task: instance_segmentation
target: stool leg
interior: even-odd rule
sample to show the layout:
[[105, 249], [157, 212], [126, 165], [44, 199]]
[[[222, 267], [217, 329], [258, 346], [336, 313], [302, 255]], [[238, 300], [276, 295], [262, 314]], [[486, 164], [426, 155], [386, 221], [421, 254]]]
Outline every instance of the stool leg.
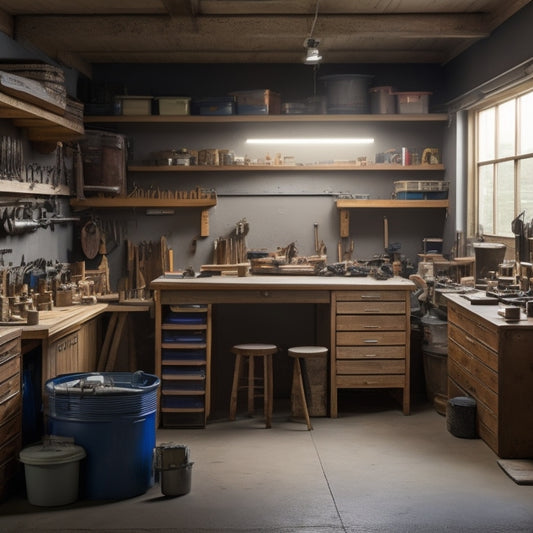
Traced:
[[240, 373], [241, 363], [241, 354], [236, 354], [234, 371], [232, 389], [230, 403], [230, 413], [229, 418], [233, 421], [236, 417], [237, 403], [238, 389]]
[[268, 353], [264, 358], [264, 408], [266, 423], [266, 428], [271, 428], [273, 405], [273, 378], [272, 359], [272, 355]]
[[310, 420], [305, 393], [302, 373], [299, 358], [295, 358], [294, 363], [294, 371], [297, 375], [298, 388], [300, 395], [302, 403], [304, 415], [308, 430], [312, 430], [313, 428]]
[[252, 417], [254, 415], [255, 407], [255, 371], [255, 360], [254, 356], [248, 356], [248, 363], [249, 366], [248, 371], [248, 388], [247, 392], [248, 402], [248, 416]]

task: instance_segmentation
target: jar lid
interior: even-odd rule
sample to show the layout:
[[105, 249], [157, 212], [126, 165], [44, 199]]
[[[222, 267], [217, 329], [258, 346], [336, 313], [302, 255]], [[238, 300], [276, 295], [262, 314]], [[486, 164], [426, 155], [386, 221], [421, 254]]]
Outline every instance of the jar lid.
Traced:
[[83, 459], [86, 455], [84, 448], [78, 445], [67, 443], [41, 444], [31, 446], [21, 450], [19, 457], [20, 461], [26, 464], [35, 465], [47, 465], [67, 463]]

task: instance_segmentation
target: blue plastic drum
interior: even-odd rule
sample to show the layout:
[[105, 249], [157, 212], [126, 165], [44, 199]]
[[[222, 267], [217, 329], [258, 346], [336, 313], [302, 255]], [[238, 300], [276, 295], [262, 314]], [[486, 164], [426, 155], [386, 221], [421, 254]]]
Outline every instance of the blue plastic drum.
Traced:
[[125, 499], [143, 494], [154, 484], [153, 457], [156, 435], [157, 390], [161, 380], [156, 376], [139, 371], [134, 373], [110, 372], [61, 375], [46, 382], [48, 426], [48, 434], [71, 437], [86, 450], [87, 456], [82, 473], [82, 495], [89, 499], [108, 500]]

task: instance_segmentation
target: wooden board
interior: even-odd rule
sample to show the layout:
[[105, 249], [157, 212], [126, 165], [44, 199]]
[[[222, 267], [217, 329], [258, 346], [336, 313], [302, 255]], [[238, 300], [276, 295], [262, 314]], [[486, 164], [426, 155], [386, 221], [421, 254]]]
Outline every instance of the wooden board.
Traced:
[[498, 464], [503, 471], [516, 483], [520, 485], [533, 485], [533, 460], [529, 459], [524, 459], [506, 460], [502, 459], [497, 461]]

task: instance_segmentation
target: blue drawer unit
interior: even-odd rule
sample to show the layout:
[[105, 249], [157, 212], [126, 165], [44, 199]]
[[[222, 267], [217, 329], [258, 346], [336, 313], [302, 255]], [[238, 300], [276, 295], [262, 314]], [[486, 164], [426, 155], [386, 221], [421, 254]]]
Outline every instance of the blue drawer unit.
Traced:
[[159, 308], [160, 318], [159, 343], [157, 371], [161, 379], [160, 412], [160, 422], [163, 427], [204, 427], [210, 408], [209, 379], [211, 332], [211, 306], [194, 306], [164, 305]]

